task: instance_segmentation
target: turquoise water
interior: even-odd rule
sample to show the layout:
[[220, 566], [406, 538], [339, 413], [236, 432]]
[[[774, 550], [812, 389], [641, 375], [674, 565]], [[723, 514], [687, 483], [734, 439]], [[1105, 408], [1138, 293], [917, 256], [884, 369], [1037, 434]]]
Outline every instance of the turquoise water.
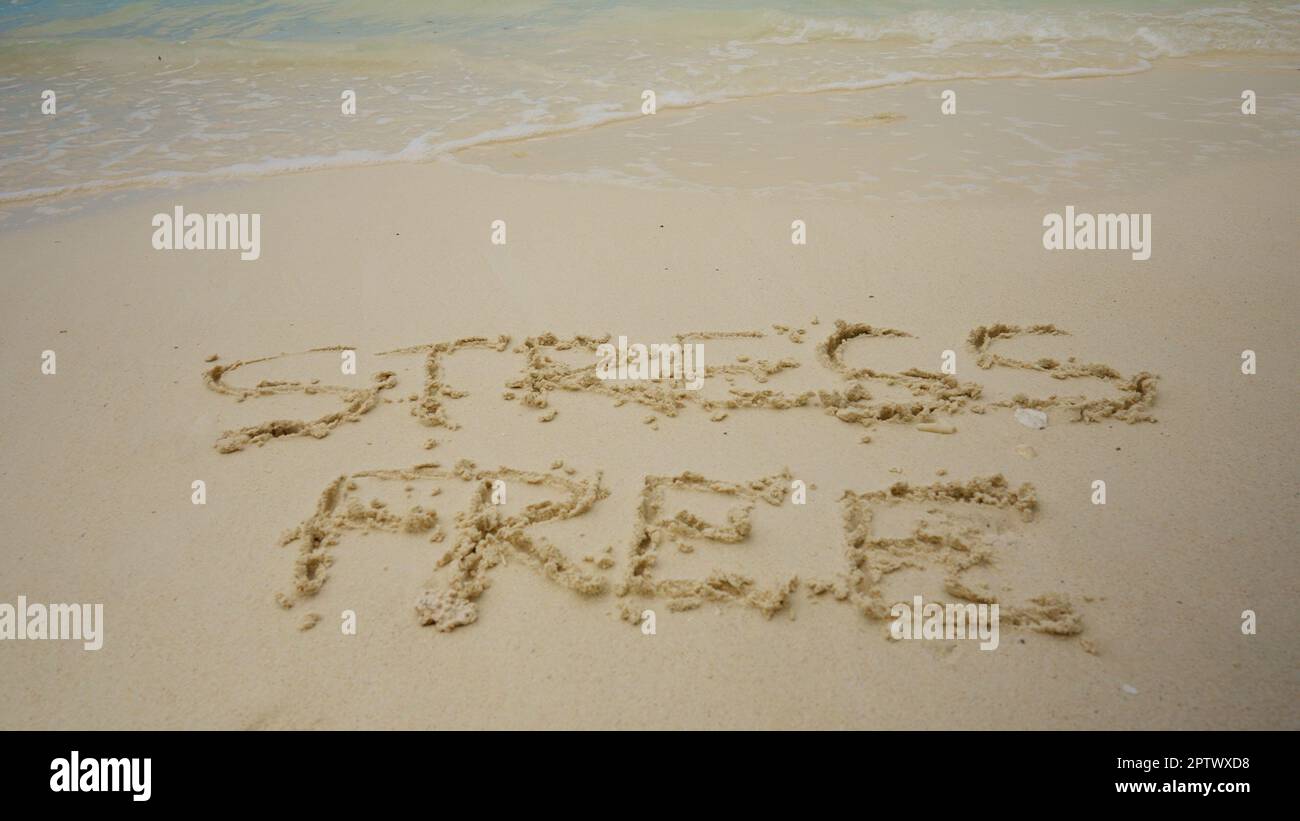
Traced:
[[504, 25], [552, 31], [579, 24], [585, 19], [622, 10], [654, 11], [665, 17], [736, 13], [751, 16], [777, 12], [814, 20], [866, 23], [902, 18], [910, 14], [960, 15], [966, 12], [1051, 15], [1078, 11], [1113, 13], [1177, 13], [1211, 9], [1235, 9], [1258, 14], [1251, 4], [1177, 0], [1093, 0], [1087, 3], [1038, 0], [1003, 0], [999, 2], [928, 2], [821, 0], [769, 3], [698, 0], [691, 2], [546, 2], [542, 0], [510, 0], [437, 2], [298, 0], [291, 2], [231, 2], [227, 0], [172, 0], [168, 2], [140, 2], [136, 0], [97, 0], [93, 2], [34, 2], [20, 0], [0, 8], [0, 32], [29, 36], [143, 37], [168, 39], [209, 37], [318, 40], [394, 35], [435, 38], [487, 34]]
[[[118, 187], [339, 165], [427, 160], [478, 144], [567, 132], [639, 116], [643, 90], [654, 90], [660, 111], [771, 95], [874, 88], [948, 79], [1070, 78], [1142, 73], [1160, 60], [1233, 54], [1300, 55], [1300, 4], [1246, 2], [847, 2], [548, 2], [544, 0], [425, 2], [16, 2], [0, 7], [0, 203]], [[346, 89], [357, 94], [356, 116], [342, 116], [339, 99]], [[50, 89], [58, 95], [56, 116], [41, 113], [41, 94]]]

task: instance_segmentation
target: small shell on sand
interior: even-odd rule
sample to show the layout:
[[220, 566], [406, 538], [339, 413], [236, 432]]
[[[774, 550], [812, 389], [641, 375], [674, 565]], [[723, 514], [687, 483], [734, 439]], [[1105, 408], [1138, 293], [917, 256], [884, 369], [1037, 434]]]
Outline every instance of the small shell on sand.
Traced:
[[1045, 429], [1048, 423], [1047, 415], [1043, 411], [1027, 408], [1016, 408], [1014, 414], [1016, 421], [1027, 427], [1038, 430]]
[[952, 425], [933, 423], [925, 423], [917, 426], [917, 430], [924, 432], [940, 434], [951, 434], [955, 433], [957, 429]]

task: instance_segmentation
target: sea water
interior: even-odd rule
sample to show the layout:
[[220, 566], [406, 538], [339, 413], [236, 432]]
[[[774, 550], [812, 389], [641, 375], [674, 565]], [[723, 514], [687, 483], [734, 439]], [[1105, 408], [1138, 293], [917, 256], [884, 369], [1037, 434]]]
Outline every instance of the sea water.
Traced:
[[[237, 2], [103, 0], [99, 2], [12, 2], [0, 8], [0, 206], [89, 191], [324, 167], [433, 160], [476, 146], [576, 132], [643, 116], [643, 91], [654, 90], [658, 113], [769, 97], [890, 88], [943, 81], [1102, 77], [1146, 73], [1160, 60], [1258, 54], [1284, 61], [1300, 53], [1300, 5], [1256, 0], [1166, 1], [851, 2], [847, 0], [604, 2], [589, 0], [453, 0], [449, 2]], [[355, 114], [343, 114], [344, 94], [355, 93]], [[54, 113], [43, 112], [42, 93], [54, 92]]]

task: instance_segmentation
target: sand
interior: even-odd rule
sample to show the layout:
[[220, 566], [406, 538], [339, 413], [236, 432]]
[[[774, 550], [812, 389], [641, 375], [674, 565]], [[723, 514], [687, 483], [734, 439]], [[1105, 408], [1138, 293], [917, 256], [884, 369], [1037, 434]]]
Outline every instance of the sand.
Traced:
[[[67, 215], [11, 224], [0, 236], [4, 281], [0, 486], [6, 529], [0, 574], [12, 596], [104, 603], [104, 649], [87, 653], [75, 642], [8, 642], [0, 648], [0, 726], [7, 728], [647, 727], [1298, 728], [1297, 503], [1295, 204], [1300, 165], [1250, 153], [1142, 173], [1072, 197], [1009, 185], [983, 196], [917, 201], [747, 186], [652, 188], [551, 175], [627, 139], [614, 125], [564, 138], [475, 149], [452, 161], [354, 168], [106, 195]], [[591, 374], [593, 348], [610, 334], [647, 342], [702, 341], [709, 356], [704, 390], [602, 382]], [[1003, 604], [1002, 644], [994, 653], [963, 641], [891, 642], [882, 608], [912, 595]], [[1125, 252], [1049, 253], [1041, 244], [1041, 216], [1069, 205], [1154, 214], [1155, 254], [1138, 264]], [[237, 252], [154, 252], [149, 217], [183, 201], [186, 211], [262, 213], [261, 259], [242, 263]], [[1070, 93], [1122, 96], [1194, 81], [1171, 69], [1147, 76], [967, 89], [987, 107]], [[864, 104], [852, 128], [877, 134], [924, 116], [895, 100]], [[775, 97], [761, 102], [778, 121], [816, 103]], [[1016, 407], [1045, 411], [1044, 430], [1017, 423]], [[808, 245], [791, 245], [791, 221], [807, 223]], [[495, 219], [510, 227], [506, 246], [489, 241]], [[57, 375], [40, 373], [43, 350], [57, 352]], [[1258, 353], [1258, 373], [1240, 372], [1244, 349]], [[1246, 609], [1258, 613], [1258, 635], [1241, 634]], [[340, 354], [356, 351], [356, 374], [340, 373]], [[193, 481], [206, 483], [206, 505], [191, 504]], [[941, 372], [943, 351], [956, 353], [956, 374]], [[1092, 503], [1097, 479], [1107, 483], [1106, 505]]]

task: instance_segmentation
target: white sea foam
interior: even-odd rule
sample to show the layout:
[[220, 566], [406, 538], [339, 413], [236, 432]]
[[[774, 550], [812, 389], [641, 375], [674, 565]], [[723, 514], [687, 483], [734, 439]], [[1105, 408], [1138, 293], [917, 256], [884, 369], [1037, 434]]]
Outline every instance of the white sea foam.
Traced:
[[[1045, 1], [1035, 8], [1018, 2], [1001, 9], [853, 12], [840, 2], [806, 3], [798, 15], [722, 1], [705, 11], [589, 2], [460, 6], [454, 14], [399, 3], [377, 7], [345, 2], [173, 5], [106, 0], [83, 11], [56, 3], [0, 13], [0, 105], [7, 126], [0, 134], [0, 203], [114, 189], [358, 165], [426, 161], [487, 144], [551, 137], [638, 118], [642, 89], [655, 89], [659, 111], [692, 108], [773, 95], [867, 90], [922, 82], [1105, 77], [1143, 72], [1162, 59], [1230, 53], [1300, 54], [1300, 8], [1247, 0], [1237, 5], [1072, 7]], [[59, 114], [49, 118], [38, 111], [39, 92], [49, 86], [59, 92]], [[357, 116], [341, 117], [336, 97], [343, 88], [358, 91]]]

